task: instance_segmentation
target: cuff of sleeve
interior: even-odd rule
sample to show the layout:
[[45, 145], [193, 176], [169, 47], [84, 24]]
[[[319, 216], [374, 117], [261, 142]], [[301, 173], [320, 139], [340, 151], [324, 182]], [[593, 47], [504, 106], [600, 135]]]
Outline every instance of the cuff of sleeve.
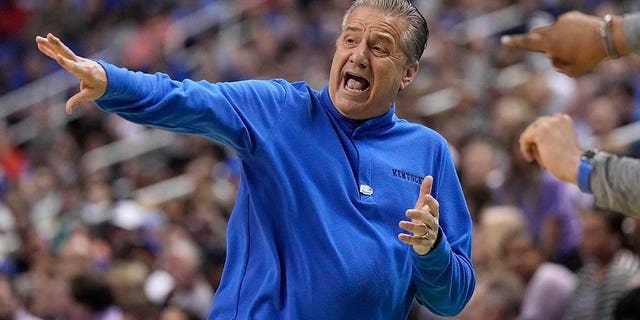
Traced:
[[107, 100], [111, 98], [122, 98], [127, 96], [127, 88], [136, 87], [128, 82], [132, 81], [128, 77], [130, 71], [124, 68], [118, 67], [102, 60], [94, 60], [97, 62], [104, 68], [107, 78], [107, 88], [103, 96], [96, 100]]
[[600, 151], [594, 157], [592, 164], [592, 168], [590, 176], [590, 183], [591, 189], [595, 196], [596, 206], [601, 207], [597, 200], [602, 197], [605, 192], [602, 181], [606, 179], [605, 174], [605, 170], [607, 163], [611, 158], [616, 156], [606, 152]]
[[624, 15], [622, 24], [625, 43], [628, 49], [636, 54], [640, 54], [640, 12]]
[[439, 243], [437, 239], [433, 249], [427, 253], [423, 255], [419, 255], [414, 251], [412, 251], [415, 266], [420, 270], [443, 270], [449, 263], [449, 257], [451, 250], [451, 248], [447, 240], [446, 236], [441, 228], [439, 230]]
[[107, 79], [107, 87], [104, 94], [96, 100], [99, 100], [104, 98], [108, 96], [111, 88], [112, 88], [112, 84], [110, 80], [111, 79], [110, 74], [111, 70], [114, 66], [102, 60], [94, 60], [99, 64], [100, 64], [105, 71], [105, 72]]

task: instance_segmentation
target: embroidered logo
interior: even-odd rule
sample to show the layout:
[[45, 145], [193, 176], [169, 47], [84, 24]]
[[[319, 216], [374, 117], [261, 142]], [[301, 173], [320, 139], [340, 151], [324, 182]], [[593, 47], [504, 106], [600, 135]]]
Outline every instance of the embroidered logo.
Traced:
[[402, 170], [396, 169], [392, 169], [392, 175], [395, 177], [412, 182], [419, 184], [421, 184], [424, 178], [418, 175], [413, 174]]

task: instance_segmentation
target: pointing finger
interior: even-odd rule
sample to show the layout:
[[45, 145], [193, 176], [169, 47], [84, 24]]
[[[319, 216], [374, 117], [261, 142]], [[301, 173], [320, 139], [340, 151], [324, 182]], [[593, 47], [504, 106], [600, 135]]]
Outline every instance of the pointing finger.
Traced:
[[433, 177], [429, 175], [423, 179], [421, 185], [418, 198], [415, 205], [414, 209], [419, 209], [423, 207], [426, 203], [426, 200], [425, 195], [431, 193], [433, 181]]
[[531, 32], [519, 35], [506, 35], [501, 38], [501, 43], [509, 47], [530, 50], [530, 51], [545, 52], [545, 42], [543, 34], [547, 27], [543, 27], [536, 29]]

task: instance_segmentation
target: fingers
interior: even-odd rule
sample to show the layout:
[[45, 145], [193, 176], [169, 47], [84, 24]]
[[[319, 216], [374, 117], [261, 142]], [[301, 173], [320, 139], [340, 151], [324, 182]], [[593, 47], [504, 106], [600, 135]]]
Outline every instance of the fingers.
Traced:
[[434, 245], [438, 235], [439, 229], [439, 203], [431, 194], [433, 183], [433, 176], [426, 176], [423, 180], [421, 184], [418, 198], [415, 205], [414, 209], [407, 210], [406, 215], [412, 221], [400, 221], [398, 226], [402, 229], [411, 233], [412, 235], [401, 233], [398, 235], [398, 239], [403, 242], [412, 245], [415, 252], [421, 255], [428, 253]]
[[[397, 236], [399, 240], [412, 246], [415, 252], [421, 255], [428, 253], [433, 248], [436, 241], [437, 241], [439, 229], [438, 223], [436, 219], [427, 213], [424, 213], [424, 217], [428, 217], [428, 222], [424, 223], [416, 220], [408, 221], [400, 221], [399, 227], [404, 230], [412, 233], [412, 235], [401, 233]], [[416, 217], [421, 214], [416, 210], [408, 210], [407, 215], [410, 216]]]
[[431, 176], [426, 176], [423, 180], [421, 184], [418, 198], [414, 207], [414, 209], [419, 209], [423, 207], [426, 203], [426, 199], [425, 195], [430, 194], [432, 189], [433, 181], [433, 177]]
[[79, 57], [77, 56], [57, 38], [50, 34], [48, 34], [47, 38], [39, 37], [41, 36], [36, 37], [37, 46], [40, 51], [47, 56], [57, 61], [63, 68], [79, 77], [82, 71], [77, 62]]
[[46, 39], [39, 36], [36, 39], [37, 46], [40, 51], [47, 56], [55, 60], [57, 60], [57, 53], [55, 53]]
[[59, 55], [71, 60], [78, 58], [73, 52], [56, 37], [49, 33], [46, 37], [36, 36], [36, 42], [38, 47], [41, 52], [53, 59], [57, 60], [57, 56]]
[[543, 34], [548, 30], [549, 26], [545, 26], [536, 29], [528, 33], [519, 35], [506, 35], [501, 38], [501, 43], [506, 46], [514, 48], [526, 49], [527, 50], [541, 52], [545, 52], [545, 42]]
[[406, 216], [412, 219], [411, 221], [400, 221], [400, 227], [405, 230], [413, 233], [417, 235], [423, 235], [425, 231], [429, 230], [433, 231], [438, 229], [438, 222], [437, 218], [428, 212], [425, 212], [425, 210], [407, 210]]
[[535, 143], [532, 138], [532, 133], [533, 127], [535, 123], [530, 125], [529, 125], [521, 135], [519, 139], [520, 149], [523, 156], [526, 160], [530, 162], [535, 160], [536, 148]]
[[73, 74], [77, 77], [81, 79], [84, 79], [83, 75], [84, 76], [88, 74], [88, 71], [82, 67], [79, 63], [74, 60], [69, 59], [61, 55], [57, 55], [55, 59], [62, 67]]
[[411, 245], [415, 248], [417, 253], [421, 254], [425, 254], [430, 251], [437, 238], [437, 232], [432, 237], [431, 235], [423, 237], [416, 236], [412, 236], [405, 234], [398, 234], [398, 239], [403, 242]]
[[73, 60], [77, 57], [74, 52], [70, 49], [58, 38], [53, 35], [54, 34], [49, 33], [47, 36], [47, 40], [56, 51], [59, 54], [68, 59]]

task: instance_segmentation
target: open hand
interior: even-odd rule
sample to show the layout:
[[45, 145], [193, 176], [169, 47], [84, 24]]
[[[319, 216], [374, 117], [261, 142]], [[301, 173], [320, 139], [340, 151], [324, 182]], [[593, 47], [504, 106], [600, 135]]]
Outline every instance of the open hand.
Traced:
[[80, 79], [80, 92], [70, 98], [66, 103], [65, 109], [67, 114], [71, 114], [74, 108], [85, 103], [90, 102], [102, 96], [106, 91], [108, 82], [105, 70], [100, 64], [92, 60], [78, 56], [56, 37], [50, 33], [45, 37], [36, 36], [36, 41], [38, 48], [42, 53], [55, 60], [65, 69]]

